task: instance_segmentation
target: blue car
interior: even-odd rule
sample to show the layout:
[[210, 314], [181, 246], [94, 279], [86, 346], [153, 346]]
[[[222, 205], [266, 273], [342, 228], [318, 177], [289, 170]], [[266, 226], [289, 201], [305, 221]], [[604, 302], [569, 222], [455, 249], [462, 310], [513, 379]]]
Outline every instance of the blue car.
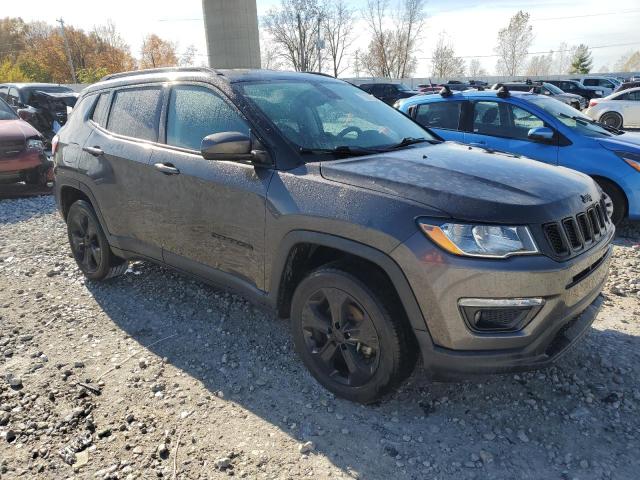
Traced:
[[547, 163], [571, 168], [589, 175], [595, 179], [607, 196], [607, 212], [616, 225], [625, 217], [635, 220], [640, 220], [640, 134], [620, 131], [597, 123], [570, 106], [546, 96], [523, 92], [512, 92], [502, 89], [498, 90], [453, 92], [444, 91], [440, 94], [414, 96], [398, 103], [398, 109], [447, 140], [456, 141], [472, 146], [515, 154]]

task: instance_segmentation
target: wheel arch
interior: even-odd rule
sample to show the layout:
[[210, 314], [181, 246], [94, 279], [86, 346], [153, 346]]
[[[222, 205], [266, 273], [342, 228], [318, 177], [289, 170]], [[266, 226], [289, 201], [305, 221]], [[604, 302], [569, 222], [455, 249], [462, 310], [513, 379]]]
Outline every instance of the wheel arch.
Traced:
[[66, 220], [69, 209], [74, 202], [81, 199], [86, 201], [91, 204], [108, 239], [111, 237], [103, 216], [102, 215], [97, 201], [90, 189], [84, 184], [79, 182], [72, 184], [67, 183], [60, 185], [57, 189], [57, 196], [59, 200], [60, 211], [65, 221]]
[[596, 181], [600, 186], [600, 181], [603, 181], [609, 183], [618, 190], [624, 199], [625, 203], [625, 218], [628, 214], [629, 210], [629, 202], [628, 197], [624, 189], [614, 180], [608, 177], [602, 175], [594, 174], [590, 175], [592, 179]]
[[293, 231], [286, 235], [281, 242], [272, 266], [270, 286], [270, 295], [279, 315], [285, 318], [289, 316], [292, 297], [296, 287], [308, 272], [326, 263], [337, 260], [350, 260], [364, 262], [367, 266], [375, 268], [385, 275], [394, 290], [398, 300], [413, 330], [428, 332], [424, 317], [409, 283], [401, 269], [394, 260], [382, 251], [356, 241], [324, 233], [309, 231]]

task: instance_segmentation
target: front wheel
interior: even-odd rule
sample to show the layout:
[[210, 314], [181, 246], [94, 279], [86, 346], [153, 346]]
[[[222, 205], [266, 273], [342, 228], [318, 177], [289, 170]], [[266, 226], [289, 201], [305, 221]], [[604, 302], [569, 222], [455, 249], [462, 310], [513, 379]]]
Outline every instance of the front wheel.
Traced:
[[83, 200], [78, 200], [71, 206], [67, 215], [67, 227], [69, 241], [74, 258], [78, 266], [85, 276], [92, 280], [103, 280], [125, 273], [128, 263], [123, 259], [114, 255], [111, 251], [108, 241], [103, 231], [91, 204]]
[[622, 128], [623, 124], [623, 117], [619, 113], [615, 112], [607, 112], [601, 116], [599, 122], [605, 125], [613, 128], [618, 129]]
[[[395, 305], [389, 304], [390, 300], [376, 293], [339, 263], [322, 267], [314, 271], [299, 284], [293, 296], [291, 315], [292, 332], [295, 348], [305, 365], [318, 382], [338, 396], [360, 403], [372, 403], [394, 389], [412, 372], [417, 356], [417, 350], [406, 321]], [[380, 284], [371, 278], [372, 285]]]
[[609, 217], [612, 223], [617, 226], [625, 218], [627, 205], [626, 198], [624, 194], [616, 184], [604, 179], [595, 179], [604, 192], [605, 196], [605, 207], [606, 213]]

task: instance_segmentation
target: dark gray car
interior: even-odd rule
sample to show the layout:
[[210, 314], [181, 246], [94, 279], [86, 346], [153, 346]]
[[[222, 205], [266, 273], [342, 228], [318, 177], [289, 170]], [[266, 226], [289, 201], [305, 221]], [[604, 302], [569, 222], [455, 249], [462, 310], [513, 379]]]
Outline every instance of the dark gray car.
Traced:
[[601, 303], [599, 295], [609, 267], [614, 228], [604, 214], [601, 190], [590, 178], [580, 173], [486, 150], [444, 142], [406, 116], [348, 83], [312, 74], [256, 71], [218, 71], [207, 69], [163, 69], [112, 76], [86, 89], [57, 140], [55, 154], [56, 200], [67, 225], [71, 249], [79, 267], [89, 279], [102, 280], [125, 272], [128, 259], [148, 259], [237, 292], [290, 318], [295, 348], [315, 378], [333, 393], [355, 401], [372, 402], [393, 389], [410, 374], [420, 353], [428, 372], [436, 379], [533, 368], [552, 363], [589, 328]]
[[588, 103], [586, 99], [579, 95], [564, 92], [554, 84], [534, 82], [530, 83], [521, 82], [503, 83], [505, 82], [493, 85], [492, 89], [496, 90], [501, 87], [504, 86], [511, 91], [517, 91], [530, 92], [551, 97], [573, 107], [578, 110], [582, 110], [588, 107]]

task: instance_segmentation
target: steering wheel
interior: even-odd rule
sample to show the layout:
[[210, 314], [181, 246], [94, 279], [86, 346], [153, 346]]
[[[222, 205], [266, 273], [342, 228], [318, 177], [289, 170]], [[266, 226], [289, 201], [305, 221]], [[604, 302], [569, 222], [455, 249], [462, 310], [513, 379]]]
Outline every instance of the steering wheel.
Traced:
[[340, 138], [343, 138], [350, 133], [354, 132], [357, 133], [358, 137], [364, 132], [358, 127], [354, 126], [350, 126], [345, 128], [336, 135]]

